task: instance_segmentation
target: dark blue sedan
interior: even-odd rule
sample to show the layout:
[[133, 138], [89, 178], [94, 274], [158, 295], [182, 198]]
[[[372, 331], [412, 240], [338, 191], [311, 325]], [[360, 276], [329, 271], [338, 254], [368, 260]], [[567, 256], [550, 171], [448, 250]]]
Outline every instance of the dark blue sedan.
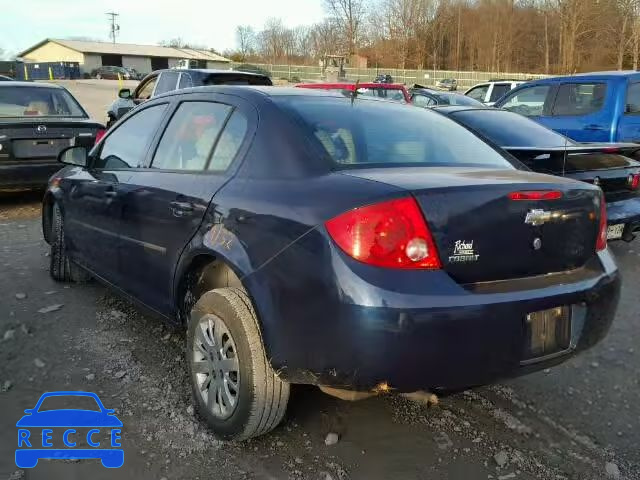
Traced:
[[196, 408], [220, 439], [243, 439], [269, 432], [283, 419], [292, 383], [314, 384], [333, 391], [443, 391], [486, 383], [553, 365], [596, 343], [605, 335], [614, 316], [620, 288], [618, 270], [606, 244], [606, 206], [598, 187], [567, 179], [522, 171], [519, 163], [450, 119], [431, 111], [329, 92], [286, 88], [224, 86], [182, 90], [151, 99], [120, 120], [91, 152], [75, 146], [59, 155], [68, 166], [52, 178], [43, 205], [43, 230], [51, 248], [51, 276], [60, 281], [97, 278], [166, 320], [187, 327], [187, 359]]

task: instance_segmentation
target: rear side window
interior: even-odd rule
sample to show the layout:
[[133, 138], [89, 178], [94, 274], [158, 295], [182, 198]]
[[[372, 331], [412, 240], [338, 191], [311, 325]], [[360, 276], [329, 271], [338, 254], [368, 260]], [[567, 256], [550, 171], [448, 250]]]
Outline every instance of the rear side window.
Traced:
[[190, 74], [186, 73], [182, 73], [180, 77], [178, 88], [180, 89], [193, 87], [193, 82]]
[[472, 98], [481, 102], [484, 102], [489, 86], [490, 85], [483, 85], [474, 88], [467, 92], [466, 95]]
[[422, 95], [414, 95], [412, 101], [415, 106], [426, 108], [435, 105], [436, 103], [434, 100], [426, 96]]
[[213, 148], [216, 143], [232, 109], [229, 105], [211, 102], [183, 102], [177, 109], [170, 121], [162, 136], [151, 165], [151, 168], [175, 170], [205, 170]]
[[135, 113], [124, 122], [104, 140], [99, 156], [93, 164], [93, 168], [115, 169], [134, 168], [143, 164], [148, 147], [161, 121], [166, 108], [164, 104], [150, 107]]
[[631, 114], [635, 114], [640, 113], [640, 83], [633, 83], [629, 85], [627, 92], [626, 104], [625, 113]]
[[489, 101], [491, 102], [495, 102], [501, 98], [507, 93], [509, 92], [511, 88], [510, 84], [494, 84]]
[[572, 83], [560, 85], [553, 108], [552, 115], [557, 116], [577, 116], [584, 115], [596, 112], [603, 108], [607, 89], [607, 85], [603, 83]]
[[551, 87], [547, 85], [538, 85], [536, 86], [525, 87], [510, 97], [504, 102], [502, 102], [501, 108], [527, 116], [539, 116], [543, 114], [544, 106], [550, 91]]
[[247, 131], [248, 122], [245, 116], [240, 111], [235, 111], [227, 123], [216, 145], [208, 170], [213, 171], [225, 171], [233, 161], [241, 145]]
[[164, 72], [160, 74], [159, 78], [155, 92], [155, 95], [160, 95], [160, 94], [175, 90], [177, 87], [179, 73], [175, 72]]
[[429, 109], [417, 108], [408, 109], [404, 106], [392, 103], [358, 99], [352, 103], [350, 99], [301, 97], [273, 97], [275, 102], [279, 104], [299, 121], [316, 141], [320, 151], [337, 165], [347, 167], [376, 165], [431, 166], [442, 166], [461, 165], [500, 168], [514, 168], [503, 156], [471, 132], [453, 121]]

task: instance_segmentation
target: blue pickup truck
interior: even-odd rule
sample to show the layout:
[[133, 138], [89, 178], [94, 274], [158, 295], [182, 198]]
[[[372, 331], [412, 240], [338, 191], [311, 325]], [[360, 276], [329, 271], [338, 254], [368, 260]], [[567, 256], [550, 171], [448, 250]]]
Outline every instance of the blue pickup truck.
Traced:
[[496, 107], [522, 114], [554, 130], [579, 142], [629, 142], [640, 143], [640, 72], [632, 71], [614, 71], [589, 73], [541, 79], [525, 83], [512, 90], [496, 102]]

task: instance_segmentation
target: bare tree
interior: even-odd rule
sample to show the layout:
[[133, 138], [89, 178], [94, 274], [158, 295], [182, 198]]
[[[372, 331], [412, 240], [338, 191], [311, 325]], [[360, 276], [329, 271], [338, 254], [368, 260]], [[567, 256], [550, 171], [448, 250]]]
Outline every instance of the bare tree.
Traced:
[[327, 11], [336, 21], [343, 33], [347, 53], [352, 54], [357, 51], [358, 45], [359, 35], [361, 31], [366, 13], [364, 4], [364, 0], [324, 0]]
[[252, 54], [255, 48], [256, 35], [254, 30], [251, 26], [247, 25], [239, 25], [236, 30], [236, 39], [238, 48], [238, 52], [241, 59], [241, 61], [245, 61], [248, 56]]

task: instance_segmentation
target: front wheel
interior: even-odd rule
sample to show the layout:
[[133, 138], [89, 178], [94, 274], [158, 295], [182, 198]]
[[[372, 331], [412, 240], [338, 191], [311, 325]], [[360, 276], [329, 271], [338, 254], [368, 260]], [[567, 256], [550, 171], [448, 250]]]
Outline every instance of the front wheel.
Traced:
[[265, 434], [277, 426], [284, 416], [289, 396], [289, 384], [278, 377], [268, 361], [251, 301], [244, 291], [234, 288], [220, 288], [204, 293], [192, 309], [188, 325], [186, 353], [196, 411], [201, 418], [205, 420], [217, 437], [224, 440], [242, 440]]

